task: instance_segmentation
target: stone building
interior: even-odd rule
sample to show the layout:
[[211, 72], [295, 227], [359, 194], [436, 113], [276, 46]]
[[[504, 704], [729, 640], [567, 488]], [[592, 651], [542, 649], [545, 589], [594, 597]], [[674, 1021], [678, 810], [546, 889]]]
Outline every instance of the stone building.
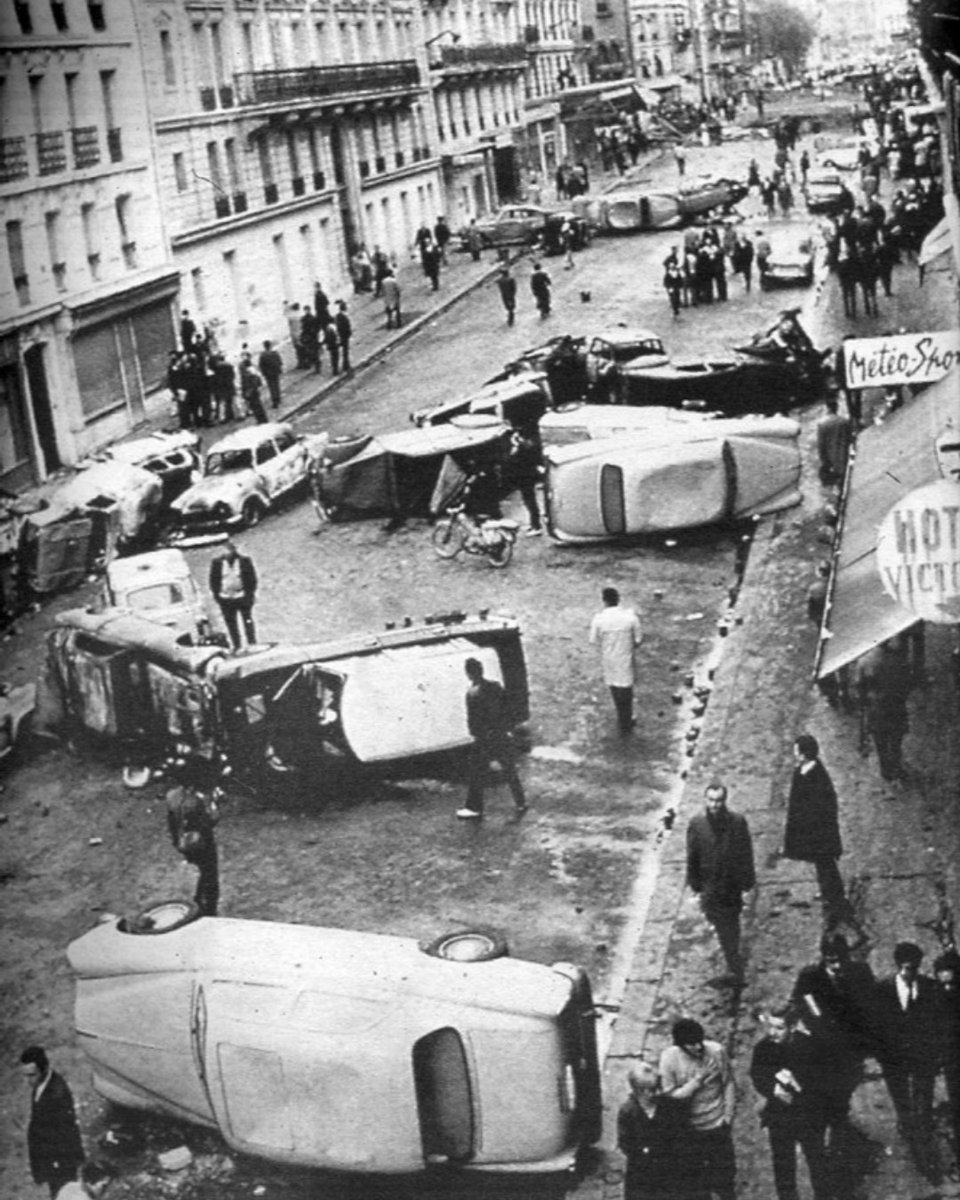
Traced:
[[448, 3], [427, 0], [424, 10], [424, 32], [430, 70], [448, 218], [454, 228], [516, 196], [520, 182], [515, 142], [523, 127], [523, 80], [528, 64], [517, 0], [452, 0]]
[[130, 428], [144, 414], [146, 396], [161, 380], [173, 334], [170, 300], [179, 282], [167, 258], [153, 167], [150, 130], [131, 0], [51, 0], [18, 0], [0, 7], [0, 199], [4, 228], [0, 282], [0, 486], [12, 490], [28, 486]]
[[432, 222], [444, 207], [421, 10], [412, 0], [326, 0], [211, 0], [207, 4], [140, 0], [137, 6], [163, 202], [172, 259], [182, 278], [181, 302], [197, 323], [213, 327], [227, 352], [247, 341], [285, 337], [284, 301], [312, 302], [313, 281], [320, 280], [331, 298], [349, 295], [351, 258], [359, 246], [405, 256], [421, 221]]
[[525, 106], [524, 159], [529, 183], [540, 184], [552, 180], [556, 167], [567, 156], [567, 147], [560, 115], [560, 93], [585, 82], [583, 30], [580, 0], [523, 0], [524, 37], [529, 55], [525, 84], [526, 95]]

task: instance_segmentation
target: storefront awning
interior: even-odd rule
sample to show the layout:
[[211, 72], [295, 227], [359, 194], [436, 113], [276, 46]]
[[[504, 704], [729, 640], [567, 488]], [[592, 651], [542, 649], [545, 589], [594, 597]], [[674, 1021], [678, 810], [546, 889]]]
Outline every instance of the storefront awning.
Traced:
[[851, 663], [876, 645], [917, 622], [916, 614], [896, 604], [883, 589], [875, 556], [878, 529], [889, 510], [907, 493], [941, 477], [942, 468], [937, 445], [943, 445], [943, 434], [952, 429], [960, 438], [960, 369], [956, 368], [878, 426], [871, 426], [859, 435], [843, 513], [840, 547], [834, 566], [830, 596], [821, 635], [817, 673], [820, 679]]
[[939, 223], [923, 240], [918, 259], [919, 265], [924, 266], [932, 262], [952, 249], [951, 233], [947, 217], [944, 217]]
[[644, 80], [642, 86], [647, 89], [655, 91], [659, 91], [682, 87], [685, 81], [679, 74], [669, 74], [659, 77], [653, 77]]

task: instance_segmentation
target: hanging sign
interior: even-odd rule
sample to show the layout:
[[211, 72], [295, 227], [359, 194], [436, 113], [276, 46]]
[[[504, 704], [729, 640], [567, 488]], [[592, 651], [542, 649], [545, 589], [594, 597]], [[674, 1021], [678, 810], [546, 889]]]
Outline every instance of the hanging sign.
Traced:
[[917, 619], [942, 624], [960, 623], [960, 481], [945, 479], [924, 486], [907, 494], [890, 510], [880, 526], [876, 549], [876, 560], [884, 590], [897, 603], [915, 614]]
[[921, 332], [866, 339], [850, 339], [843, 343], [847, 388], [881, 387], [908, 384], [917, 385], [931, 383], [941, 379], [960, 359], [960, 330], [946, 330], [935, 332]]

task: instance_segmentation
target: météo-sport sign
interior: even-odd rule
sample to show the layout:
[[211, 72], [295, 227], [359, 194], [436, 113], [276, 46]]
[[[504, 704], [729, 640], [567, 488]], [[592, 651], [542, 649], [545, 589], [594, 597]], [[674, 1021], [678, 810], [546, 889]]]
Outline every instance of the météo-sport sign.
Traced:
[[939, 332], [915, 333], [867, 339], [852, 339], [844, 342], [846, 388], [859, 388], [931, 383], [943, 377], [960, 358], [960, 330], [948, 330]]
[[940, 480], [908, 493], [888, 512], [879, 529], [876, 550], [876, 560], [884, 589], [890, 597], [921, 620], [944, 624], [960, 623], [960, 481]]

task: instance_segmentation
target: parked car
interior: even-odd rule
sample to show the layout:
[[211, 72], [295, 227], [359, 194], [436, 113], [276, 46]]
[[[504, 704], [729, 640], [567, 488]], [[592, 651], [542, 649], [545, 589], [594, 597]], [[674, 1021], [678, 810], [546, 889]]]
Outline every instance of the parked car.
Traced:
[[598, 197], [583, 198], [580, 204], [573, 202], [575, 210], [599, 233], [624, 233], [676, 227], [682, 220], [678, 198], [674, 192], [652, 192], [639, 189], [635, 184], [619, 187]]
[[[632, 438], [642, 436], [658, 442], [705, 431], [708, 436], [718, 436], [731, 431], [739, 433], [748, 428], [772, 430], [778, 428], [775, 423], [786, 418], [754, 416], [729, 420], [714, 412], [695, 411], [666, 407], [626, 407], [619, 405], [566, 405], [562, 410], [548, 412], [540, 419], [539, 432], [543, 446], [563, 446], [591, 440], [602, 440], [618, 437]], [[791, 431], [795, 423], [790, 422]]]
[[816, 235], [807, 229], [791, 228], [774, 231], [769, 238], [771, 253], [759, 266], [758, 278], [761, 290], [768, 290], [776, 286], [811, 285], [813, 281], [816, 240]]
[[662, 436], [623, 436], [544, 450], [546, 473], [545, 489], [547, 528], [551, 536], [561, 542], [596, 542], [630, 535], [656, 533], [740, 519], [780, 510], [799, 503], [800, 455], [798, 445], [799, 426], [793, 421], [767, 428], [748, 423], [741, 430], [717, 436], [707, 428], [676, 432]]
[[808, 212], [813, 214], [821, 213], [833, 216], [842, 213], [853, 206], [853, 197], [836, 169], [821, 168], [812, 170], [808, 173], [806, 187], [806, 201]]
[[431, 1169], [544, 1172], [566, 1169], [600, 1133], [600, 1091], [593, 1002], [587, 974], [570, 964], [541, 965], [508, 957], [504, 940], [486, 931], [460, 930], [426, 942], [380, 934], [251, 920], [198, 917], [193, 905], [165, 901], [128, 920], [111, 917], [70, 944], [67, 955], [76, 980], [75, 1025], [79, 1041], [92, 1064], [95, 1090], [111, 1102], [216, 1129], [234, 1151], [285, 1164], [358, 1173], [408, 1173]]
[[487, 247], [496, 247], [516, 245], [531, 245], [539, 239], [543, 241], [546, 253], [559, 253], [561, 249], [559, 234], [565, 221], [570, 221], [574, 231], [574, 249], [582, 248], [589, 240], [589, 229], [586, 221], [570, 210], [555, 211], [528, 204], [511, 204], [502, 207], [492, 216], [478, 219], [472, 229], [479, 234], [482, 244]]
[[204, 637], [210, 634], [210, 622], [204, 606], [203, 597], [183, 552], [175, 548], [167, 548], [115, 560], [106, 568], [101, 597], [104, 607], [113, 607], [137, 614], [172, 630], [179, 636]]
[[816, 147], [815, 164], [817, 168], [825, 168], [843, 171], [854, 171], [859, 169], [861, 149], [865, 146], [874, 158], [879, 152], [879, 147], [875, 140], [856, 136], [836, 139], [823, 139], [825, 144]]
[[328, 441], [327, 434], [297, 435], [290, 425], [282, 423], [265, 423], [237, 430], [213, 445], [205, 455], [202, 477], [172, 503], [171, 510], [178, 534], [186, 535], [255, 525], [284, 498], [307, 485], [312, 465], [321, 456]]
[[191, 484], [194, 472], [200, 467], [200, 443], [198, 435], [194, 431], [182, 430], [174, 432], [156, 432], [144, 437], [112, 444], [93, 456], [96, 461], [123, 463], [140, 467], [158, 476], [162, 485], [162, 500], [164, 505], [168, 505]]

